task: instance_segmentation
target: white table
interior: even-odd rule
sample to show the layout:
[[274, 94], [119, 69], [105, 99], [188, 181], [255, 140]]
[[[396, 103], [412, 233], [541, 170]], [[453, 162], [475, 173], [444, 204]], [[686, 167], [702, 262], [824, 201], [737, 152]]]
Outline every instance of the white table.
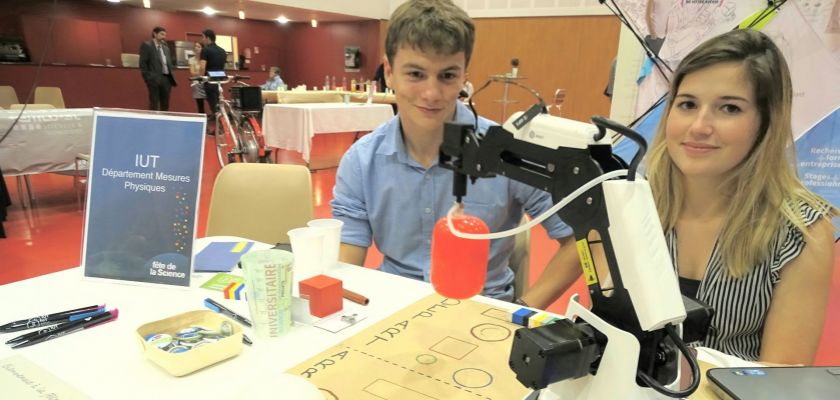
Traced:
[[[25, 110], [19, 121], [9, 135], [0, 145], [0, 166], [4, 175], [11, 176], [60, 171], [73, 170], [75, 158], [78, 153], [89, 153], [91, 145], [93, 109], [55, 109]], [[0, 132], [4, 133], [19, 114], [20, 110], [0, 110]]]
[[[245, 330], [255, 342], [251, 347], [245, 346], [238, 356], [180, 378], [173, 377], [145, 358], [134, 331], [141, 325], [187, 311], [203, 309], [203, 299], [210, 296], [242, 315], [248, 315], [247, 302], [223, 299], [222, 293], [199, 288], [213, 273], [193, 273], [190, 288], [111, 283], [84, 279], [80, 267], [0, 286], [0, 324], [44, 314], [95, 304], [107, 303], [108, 308], [120, 308], [119, 320], [32, 346], [16, 350], [0, 344], [0, 360], [19, 354], [93, 399], [232, 399], [256, 377], [276, 376], [324, 350], [341, 342], [399, 310], [434, 292], [430, 284], [361, 267], [343, 264], [325, 273], [343, 280], [344, 286], [370, 297], [370, 304], [364, 308], [368, 318], [335, 334], [312, 326], [295, 324], [290, 333], [275, 339], [259, 339], [249, 329]], [[700, 359], [721, 366], [747, 366], [752, 364], [707, 349], [700, 352]], [[200, 238], [194, 245], [196, 253], [212, 241], [241, 241], [246, 239], [231, 237]], [[473, 300], [509, 309], [516, 307], [511, 304], [476, 295]], [[0, 334], [3, 342], [24, 332]], [[256, 243], [252, 250], [270, 248], [268, 244]], [[282, 395], [281, 387], [274, 394]], [[352, 306], [345, 299], [345, 307]], [[5, 398], [0, 387], [0, 398]]]
[[[80, 153], [90, 154], [91, 145], [93, 108], [83, 109], [26, 109], [21, 116], [20, 110], [0, 110], [0, 135], [6, 132], [16, 118], [21, 117], [8, 136], [0, 144], [0, 168], [5, 176], [17, 176], [18, 193], [24, 207], [28, 206], [32, 201], [33, 195], [28, 175], [39, 173], [74, 170], [76, 156]], [[26, 196], [22, 194], [26, 189]]]
[[[279, 374], [329, 347], [337, 344], [382, 319], [432, 293], [430, 284], [357, 266], [341, 265], [326, 273], [343, 281], [344, 286], [367, 296], [371, 303], [363, 308], [369, 317], [335, 334], [315, 327], [296, 324], [288, 334], [280, 338], [261, 340], [246, 328], [246, 332], [255, 342], [252, 347], [245, 346], [240, 355], [184, 377], [176, 378], [145, 358], [135, 332], [140, 325], [187, 311], [204, 309], [203, 298], [211, 297], [243, 315], [249, 315], [246, 302], [223, 299], [222, 293], [198, 288], [214, 274], [192, 274], [192, 288], [181, 288], [113, 283], [83, 279], [81, 268], [75, 268], [6, 285], [0, 287], [0, 324], [44, 314], [95, 304], [107, 303], [108, 308], [120, 308], [119, 320], [15, 351], [0, 343], [0, 360], [17, 353], [94, 399], [230, 399], [249, 382], [249, 377], [269, 373]], [[238, 241], [246, 239], [227, 237], [197, 239], [195, 251], [199, 251], [211, 241]], [[24, 332], [0, 334], [1, 343]], [[495, 304], [511, 304], [483, 298], [487, 302]], [[271, 246], [256, 243], [254, 250]], [[352, 305], [345, 300], [345, 307]], [[0, 399], [4, 397], [0, 387]]]
[[302, 103], [300, 104], [266, 104], [263, 110], [262, 128], [267, 145], [271, 147], [297, 151], [301, 153], [304, 160], [309, 163], [312, 141], [315, 134], [343, 132], [364, 132], [373, 130], [394, 116], [393, 109], [389, 104], [339, 103]]

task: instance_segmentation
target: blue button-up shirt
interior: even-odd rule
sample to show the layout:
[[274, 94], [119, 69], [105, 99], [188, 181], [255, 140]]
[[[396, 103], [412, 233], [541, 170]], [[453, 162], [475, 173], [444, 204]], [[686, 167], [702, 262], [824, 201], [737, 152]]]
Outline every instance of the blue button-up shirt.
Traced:
[[[439, 218], [444, 217], [455, 201], [452, 191], [453, 172], [435, 164], [427, 169], [411, 158], [407, 152], [400, 127], [399, 116], [395, 117], [358, 141], [344, 154], [339, 166], [331, 204], [333, 216], [343, 221], [341, 242], [366, 248], [374, 242], [385, 258], [379, 270], [430, 282], [431, 239], [433, 228]], [[473, 184], [468, 184], [467, 195], [464, 199], [465, 213], [481, 218], [493, 232], [509, 229], [519, 225], [524, 212], [535, 217], [552, 206], [551, 197], [548, 193], [500, 176], [492, 178], [480, 178]], [[507, 264], [514, 246], [514, 237], [492, 240], [484, 293], [488, 296], [508, 300], [512, 299], [514, 274]], [[550, 237], [557, 238], [572, 235], [572, 230], [555, 215], [542, 222]], [[459, 123], [475, 124], [474, 114], [458, 101], [455, 120]], [[487, 119], [478, 118], [478, 132], [485, 132], [493, 123]]]

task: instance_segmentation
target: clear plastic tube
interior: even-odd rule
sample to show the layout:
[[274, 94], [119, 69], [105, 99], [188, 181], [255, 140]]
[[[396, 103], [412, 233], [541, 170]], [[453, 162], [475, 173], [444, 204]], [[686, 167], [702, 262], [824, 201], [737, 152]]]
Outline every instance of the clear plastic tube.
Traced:
[[585, 192], [595, 186], [607, 180], [628, 175], [628, 170], [623, 169], [606, 173], [594, 178], [574, 191], [542, 214], [527, 223], [505, 231], [482, 234], [473, 234], [457, 231], [452, 223], [451, 219], [455, 211], [459, 208], [460, 204], [456, 202], [447, 214], [447, 225], [449, 229], [456, 237], [475, 240], [496, 239], [512, 236], [530, 229], [545, 220]]

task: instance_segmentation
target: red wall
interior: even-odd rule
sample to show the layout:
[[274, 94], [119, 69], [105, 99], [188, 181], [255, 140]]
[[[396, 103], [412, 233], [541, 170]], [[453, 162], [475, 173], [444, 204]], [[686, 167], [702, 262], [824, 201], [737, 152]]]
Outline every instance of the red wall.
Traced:
[[[55, 86], [60, 87], [67, 108], [109, 107], [135, 109], [146, 109], [148, 105], [147, 90], [138, 68], [75, 66], [61, 66], [43, 65], [38, 80], [38, 86]], [[35, 77], [37, 65], [0, 65], [0, 85], [10, 85], [14, 87], [20, 102], [24, 102]], [[196, 112], [195, 102], [192, 98], [188, 80], [189, 74], [188, 70], [176, 70], [178, 86], [172, 89], [170, 103], [170, 111]]]
[[[267, 72], [262, 72], [262, 66], [280, 65], [282, 78], [291, 86], [302, 84], [323, 86], [324, 75], [335, 75], [339, 83], [346, 74], [348, 82], [355, 77], [371, 78], [378, 64], [381, 52], [378, 42], [380, 26], [379, 21], [322, 23], [318, 28], [311, 28], [308, 23], [292, 23], [284, 26], [274, 22], [246, 20], [222, 17], [209, 17], [199, 13], [165, 12], [96, 0], [59, 0], [54, 14], [51, 0], [4, 0], [0, 12], [0, 35], [25, 37], [32, 43], [25, 43], [32, 55], [40, 55], [49, 36], [44, 21], [55, 14], [59, 21], [72, 19], [94, 22], [104, 25], [117, 24], [119, 31], [118, 43], [112, 35], [98, 35], [101, 45], [120, 46], [123, 53], [137, 53], [141, 42], [150, 38], [152, 27], [159, 25], [166, 28], [168, 40], [185, 40], [207, 28], [213, 29], [217, 34], [237, 36], [241, 54], [246, 47], [252, 50], [249, 70], [240, 73], [252, 76], [252, 83], [259, 84], [267, 79]], [[62, 88], [67, 107], [109, 107], [146, 108], [147, 94], [138, 70], [132, 69], [79, 66], [44, 66], [38, 81], [38, 86], [57, 86]], [[120, 65], [119, 58], [112, 55], [113, 51], [90, 47], [99, 45], [88, 39], [98, 28], [63, 34], [55, 31], [57, 24], [52, 37], [58, 36], [65, 44], [55, 46], [51, 43], [50, 57], [61, 56], [73, 63], [73, 54], [66, 51], [73, 47], [86, 54], [98, 54], [98, 58], [110, 58], [113, 64]], [[36, 70], [35, 66], [0, 64], [0, 85], [14, 86], [22, 102], [32, 85]], [[172, 91], [172, 111], [193, 111], [195, 107], [188, 88], [186, 70], [178, 70], [176, 76], [180, 85]], [[363, 56], [360, 73], [344, 73], [343, 46], [358, 46]], [[85, 23], [76, 26], [98, 25]], [[253, 48], [259, 47], [259, 55]]]
[[[205, 29], [209, 28], [221, 35], [237, 36], [240, 50], [249, 47], [274, 48], [280, 50], [278, 54], [284, 54], [284, 45], [290, 27], [267, 21], [242, 20], [223, 17], [210, 17], [200, 13], [176, 12], [164, 12], [152, 9], [133, 7], [126, 4], [113, 4], [100, 0], [59, 0], [55, 16], [64, 19], [68, 18], [91, 21], [116, 23], [120, 25], [122, 53], [137, 53], [142, 42], [150, 39], [152, 27], [161, 26], [167, 28], [167, 40], [187, 40], [187, 33], [198, 35]], [[23, 16], [34, 17], [46, 17], [53, 16], [53, 0], [4, 0], [0, 12], [0, 20], [5, 26], [0, 31], [6, 36], [24, 36], [25, 29]], [[42, 31], [42, 35], [27, 35], [27, 40], [40, 42], [26, 44], [32, 54], [40, 54], [44, 43], [39, 41], [47, 37], [45, 28], [39, 25], [38, 29]], [[277, 56], [271, 59], [257, 60], [260, 64], [276, 65], [282, 63], [282, 56]], [[85, 42], [79, 39], [78, 46], [84, 46]], [[53, 27], [62, 29], [60, 24]], [[33, 57], [33, 62], [39, 61]], [[72, 36], [72, 32], [66, 33]]]
[[[351, 79], [372, 79], [381, 59], [382, 50], [379, 44], [379, 36], [380, 24], [378, 20], [350, 23], [321, 23], [316, 29], [307, 24], [292, 24], [287, 44], [288, 52], [286, 58], [286, 74], [294, 84], [305, 84], [309, 87], [315, 86], [319, 87], [323, 86], [326, 75], [335, 76], [339, 86], [344, 76], [349, 86]], [[344, 72], [344, 46], [360, 47], [361, 65], [360, 72]]]

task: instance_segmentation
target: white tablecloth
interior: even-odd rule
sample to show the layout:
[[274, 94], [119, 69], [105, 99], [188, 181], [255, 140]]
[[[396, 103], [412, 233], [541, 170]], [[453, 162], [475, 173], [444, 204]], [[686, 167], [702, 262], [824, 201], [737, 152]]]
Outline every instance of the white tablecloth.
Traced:
[[[247, 302], [222, 299], [222, 293], [198, 288], [214, 274], [193, 273], [190, 288], [114, 283], [83, 278], [80, 267], [0, 286], [0, 324], [44, 314], [95, 304], [106, 303], [108, 308], [120, 308], [119, 318], [114, 322], [29, 347], [15, 350], [0, 344], [0, 360], [18, 354], [93, 399], [234, 399], [256, 376], [281, 373], [325, 349], [335, 345], [394, 313], [433, 293], [431, 284], [356, 266], [342, 264], [324, 273], [342, 280], [346, 287], [367, 296], [371, 304], [363, 307], [366, 319], [335, 334], [312, 326], [296, 323], [288, 334], [276, 339], [261, 339], [246, 330], [255, 343], [236, 357], [183, 377], [173, 377], [145, 358], [135, 332], [140, 325], [187, 311], [204, 309], [203, 298], [211, 297], [244, 316], [249, 316]], [[755, 365], [708, 349], [700, 350], [699, 359], [723, 366]], [[241, 241], [246, 239], [231, 237], [199, 238], [193, 249], [197, 253], [212, 241]], [[475, 300], [504, 309], [516, 308], [512, 304], [476, 295]], [[26, 332], [0, 334], [4, 341]], [[268, 248], [267, 244], [256, 242], [252, 250]], [[282, 399], [283, 388], [277, 388], [277, 393]], [[5, 399], [3, 390], [0, 386], [0, 398]], [[355, 306], [346, 301], [344, 306]]]
[[312, 140], [315, 134], [327, 133], [371, 131], [394, 116], [392, 106], [386, 104], [334, 103], [303, 103], [301, 104], [268, 104], [264, 107], [262, 125], [263, 132], [267, 145], [271, 147], [297, 151], [301, 153], [304, 160], [309, 162]]
[[[92, 133], [92, 121], [93, 109], [56, 109], [26, 110], [9, 135], [0, 144], [0, 166], [5, 176], [25, 175], [37, 173], [73, 170], [75, 158], [78, 153], [90, 153]], [[0, 110], [0, 135], [4, 134], [21, 111], [15, 110]]]
[[[16, 350], [0, 343], [0, 360], [19, 354], [94, 399], [233, 399], [249, 382], [249, 377], [268, 372], [278, 374], [329, 347], [335, 345], [397, 311], [434, 292], [430, 284], [361, 267], [343, 264], [324, 273], [342, 280], [346, 287], [368, 297], [371, 303], [363, 308], [368, 318], [337, 333], [332, 333], [312, 326], [296, 324], [288, 334], [276, 339], [261, 339], [246, 328], [247, 333], [254, 341], [254, 345], [245, 347], [239, 356], [183, 377], [173, 377], [145, 358], [135, 332], [140, 325], [188, 311], [205, 309], [202, 299], [211, 297], [244, 316], [249, 316], [247, 302], [225, 300], [220, 292], [198, 288], [214, 274], [210, 273], [193, 273], [190, 288], [179, 288], [104, 281], [84, 278], [80, 267], [0, 286], [0, 324], [35, 316], [95, 304], [107, 304], [108, 309], [119, 308], [120, 314], [116, 321], [29, 347]], [[212, 241], [240, 241], [244, 239], [229, 236], [198, 239], [193, 251], [198, 252]], [[0, 334], [3, 342], [28, 331]], [[255, 242], [254, 250], [271, 246]], [[345, 307], [356, 306], [345, 300]], [[482, 299], [490, 303], [499, 302], [492, 299]], [[5, 398], [0, 387], [0, 400]], [[278, 396], [284, 392], [278, 388]]]

